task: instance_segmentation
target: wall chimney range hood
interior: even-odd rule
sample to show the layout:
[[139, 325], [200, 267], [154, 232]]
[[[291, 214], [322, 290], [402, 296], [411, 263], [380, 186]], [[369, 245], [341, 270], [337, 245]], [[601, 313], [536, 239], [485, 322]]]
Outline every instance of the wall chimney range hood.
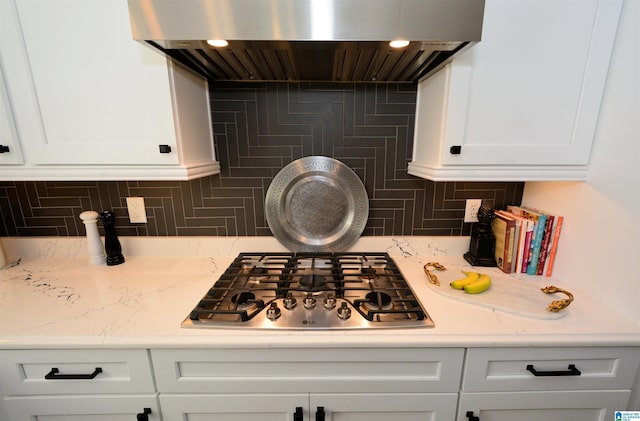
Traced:
[[[290, 81], [332, 81], [343, 82], [366, 81], [416, 81], [438, 69], [455, 55], [481, 40], [484, 0], [129, 0], [129, 11], [134, 39], [148, 44], [208, 79], [215, 80]], [[410, 44], [403, 48], [392, 48], [388, 43], [394, 40], [408, 40]], [[225, 40], [228, 44], [222, 47], [210, 46], [206, 40]]]

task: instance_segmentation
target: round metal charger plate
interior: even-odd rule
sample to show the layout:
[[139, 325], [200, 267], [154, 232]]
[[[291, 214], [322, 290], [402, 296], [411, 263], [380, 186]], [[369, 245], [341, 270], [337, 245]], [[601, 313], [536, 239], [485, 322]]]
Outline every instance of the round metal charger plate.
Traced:
[[337, 252], [344, 251], [356, 241], [362, 233], [368, 219], [369, 205], [366, 190], [361, 180], [353, 170], [343, 163], [332, 158], [321, 156], [309, 156], [294, 161], [287, 165], [275, 176], [266, 193], [265, 208], [267, 222], [274, 236], [288, 249], [295, 252]]

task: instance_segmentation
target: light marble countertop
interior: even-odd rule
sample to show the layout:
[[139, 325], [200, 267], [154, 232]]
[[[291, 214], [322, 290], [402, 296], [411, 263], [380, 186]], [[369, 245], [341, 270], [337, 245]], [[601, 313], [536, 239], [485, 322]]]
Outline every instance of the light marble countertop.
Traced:
[[[9, 264], [0, 271], [0, 349], [39, 348], [280, 347], [358, 347], [525, 346], [640, 346], [640, 327], [603, 307], [594, 299], [572, 290], [576, 298], [563, 317], [553, 320], [540, 320], [454, 300], [434, 292], [428, 285], [422, 268], [426, 262], [436, 260], [446, 265], [460, 267], [468, 266], [461, 256], [468, 247], [468, 237], [363, 237], [352, 247], [352, 251], [386, 251], [391, 255], [436, 324], [435, 328], [399, 329], [302, 331], [298, 330], [182, 329], [180, 323], [240, 251], [286, 251], [273, 237], [173, 237], [169, 238], [121, 237], [126, 262], [118, 266], [91, 266], [87, 258], [86, 243], [83, 238], [2, 238]], [[538, 277], [513, 280], [540, 286], [552, 284], [562, 287], [562, 280]], [[490, 273], [502, 274], [496, 269], [485, 269]]]

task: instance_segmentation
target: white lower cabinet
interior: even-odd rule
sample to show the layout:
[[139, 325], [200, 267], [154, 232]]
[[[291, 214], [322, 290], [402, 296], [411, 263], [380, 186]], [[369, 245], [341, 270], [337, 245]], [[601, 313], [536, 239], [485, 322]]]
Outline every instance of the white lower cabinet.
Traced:
[[5, 395], [24, 395], [101, 394], [154, 393], [155, 388], [147, 350], [1, 350], [0, 367], [0, 391]]
[[312, 394], [310, 398], [310, 420], [319, 419], [313, 417], [318, 415], [320, 409], [325, 415], [324, 421], [423, 421], [453, 420], [455, 416], [456, 404], [458, 397], [458, 393], [433, 393], [429, 394], [411, 393], [363, 394], [341, 393], [343, 394]]
[[635, 347], [571, 347], [567, 348], [472, 348], [467, 351], [458, 411], [457, 421], [601, 421], [613, 419], [615, 410], [626, 410], [635, 377], [640, 363], [640, 352]]
[[542, 392], [504, 392], [482, 393], [461, 393], [460, 400], [458, 421], [602, 421], [614, 419], [614, 411], [626, 408], [630, 394], [630, 390], [620, 391], [595, 390], [593, 391], [564, 391]]
[[6, 398], [5, 403], [10, 421], [88, 421], [133, 421], [137, 420], [150, 421], [157, 421], [161, 419], [156, 394], [145, 394], [143, 395], [97, 395], [79, 396], [13, 397]]
[[147, 350], [6, 350], [0, 351], [0, 392], [8, 421], [63, 421], [83, 420], [116, 421], [121, 420], [160, 421], [160, 412], [151, 367]]
[[537, 348], [375, 348], [256, 348], [97, 350], [0, 350], [0, 420], [16, 421], [134, 420], [141, 421], [315, 421], [611, 421], [616, 410], [627, 410], [635, 377], [640, 365], [640, 349], [636, 347], [582, 347]]
[[305, 420], [342, 421], [428, 421], [454, 420], [458, 393], [439, 394], [397, 393], [376, 394], [356, 393], [314, 394], [265, 394], [161, 394], [160, 399], [164, 420], [187, 419], [191, 421], [205, 420], [210, 421], [253, 421], [257, 419], [264, 421], [301, 421]]
[[291, 421], [298, 407], [300, 415], [308, 412], [308, 394], [275, 394], [265, 393], [263, 394], [219, 394], [215, 395], [207, 394], [160, 394], [160, 400], [164, 420], [180, 420], [187, 419], [191, 421], [252, 421], [256, 420], [267, 421]]
[[352, 348], [348, 349], [283, 349], [151, 350], [152, 358], [163, 416], [167, 421], [172, 419], [243, 421], [255, 420], [302, 421], [318, 420], [335, 421], [418, 421], [454, 420], [464, 353], [462, 348], [407, 349], [403, 348]]

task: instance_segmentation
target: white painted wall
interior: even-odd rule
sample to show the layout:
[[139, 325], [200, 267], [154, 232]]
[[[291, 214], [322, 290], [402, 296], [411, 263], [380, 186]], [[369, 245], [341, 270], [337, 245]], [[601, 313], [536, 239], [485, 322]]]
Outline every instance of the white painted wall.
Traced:
[[578, 289], [598, 297], [610, 307], [640, 325], [640, 277], [634, 273], [640, 258], [640, 0], [625, 0], [608, 78], [591, 158], [588, 182], [528, 182], [525, 186], [522, 203], [565, 215], [565, 221], [554, 268], [554, 278], [565, 279]]
[[[599, 298], [607, 306], [640, 325], [640, 276], [636, 273], [640, 259], [640, 0], [625, 0], [609, 73], [590, 164], [589, 176], [587, 182], [530, 182], [525, 185], [523, 203], [565, 215], [565, 222], [554, 269], [554, 276], [566, 281], [567, 286]], [[640, 410], [640, 373], [632, 396], [629, 409]]]

